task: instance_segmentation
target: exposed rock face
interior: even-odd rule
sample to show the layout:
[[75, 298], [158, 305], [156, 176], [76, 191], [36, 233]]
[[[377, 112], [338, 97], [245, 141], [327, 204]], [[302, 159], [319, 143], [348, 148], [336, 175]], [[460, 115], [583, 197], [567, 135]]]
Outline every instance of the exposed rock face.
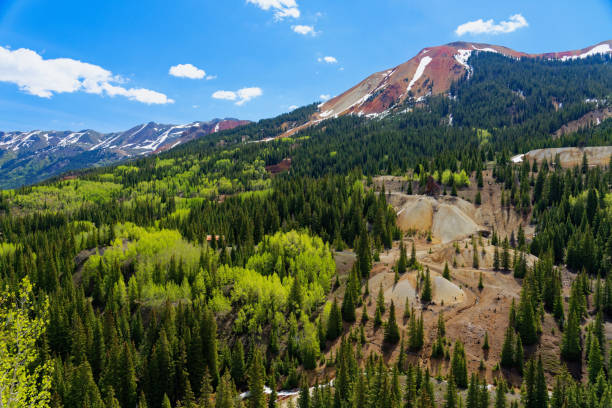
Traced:
[[476, 220], [476, 209], [473, 204], [459, 198], [442, 196], [435, 198], [417, 195], [391, 194], [390, 199], [393, 206], [398, 209], [398, 226], [405, 231], [414, 230], [423, 232], [430, 231], [433, 239], [442, 243], [447, 243], [470, 236], [484, 229]]
[[533, 150], [523, 155], [516, 156], [514, 162], [521, 162], [526, 159], [531, 162], [535, 159], [539, 164], [545, 160], [550, 164], [554, 162], [558, 153], [562, 168], [570, 168], [576, 166], [581, 166], [584, 153], [586, 153], [588, 164], [592, 166], [605, 166], [609, 164], [612, 153], [612, 146], [597, 146], [591, 147], [579, 148], [575, 147], [555, 148], [539, 149]]

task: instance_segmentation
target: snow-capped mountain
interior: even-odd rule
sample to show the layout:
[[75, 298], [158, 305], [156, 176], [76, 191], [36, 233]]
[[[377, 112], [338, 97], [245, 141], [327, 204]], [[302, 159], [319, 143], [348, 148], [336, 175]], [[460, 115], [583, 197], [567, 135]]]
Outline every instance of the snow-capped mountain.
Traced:
[[93, 130], [69, 131], [0, 132], [0, 188], [13, 187], [38, 181], [65, 171], [74, 169], [108, 164], [128, 158], [161, 152], [193, 139], [250, 123], [242, 120], [227, 118], [229, 119], [217, 119], [207, 122], [198, 122], [182, 125], [159, 124], [152, 122], [140, 125], [123, 132], [101, 133]]
[[516, 58], [526, 57], [531, 58], [556, 59], [564, 61], [580, 59], [599, 54], [612, 54], [612, 39], [580, 50], [539, 54], [529, 54], [512, 50], [502, 46], [464, 42], [456, 42], [445, 45], [425, 48], [410, 60], [393, 68], [373, 74], [347, 91], [320, 105], [318, 114], [313, 117], [314, 122], [347, 114], [377, 116], [392, 107], [407, 100], [417, 102], [428, 95], [433, 95], [448, 92], [451, 84], [465, 75], [470, 75], [473, 69], [466, 63], [473, 52], [493, 52]]
[[147, 154], [170, 148], [199, 136], [233, 128], [250, 122], [234, 119], [215, 119], [209, 122], [198, 122], [182, 125], [171, 125], [159, 124], [152, 122], [140, 125], [126, 131], [102, 134], [93, 130], [84, 130], [76, 132], [68, 131], [42, 131], [38, 130], [27, 132], [0, 132], [0, 150], [10, 151], [16, 154], [20, 154], [25, 152], [58, 151], [65, 149], [84, 150], [112, 150], [124, 156], [130, 156]]

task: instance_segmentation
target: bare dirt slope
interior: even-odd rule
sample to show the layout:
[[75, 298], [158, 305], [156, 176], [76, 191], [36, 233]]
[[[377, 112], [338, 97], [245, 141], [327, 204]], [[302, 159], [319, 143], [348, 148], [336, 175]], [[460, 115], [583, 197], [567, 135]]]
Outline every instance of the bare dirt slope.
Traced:
[[515, 156], [512, 161], [519, 162], [526, 160], [532, 162], [535, 160], [540, 164], [545, 160], [549, 163], [553, 163], [558, 153], [562, 168], [570, 168], [582, 165], [583, 154], [586, 153], [587, 159], [590, 166], [605, 166], [609, 165], [612, 154], [612, 146], [598, 146], [596, 147], [589, 147], [579, 148], [575, 147], [555, 148], [539, 149], [533, 150], [523, 155]]
[[[521, 282], [513, 277], [512, 272], [494, 271], [492, 267], [495, 247], [490, 244], [489, 234], [494, 228], [500, 237], [508, 236], [522, 224], [528, 240], [533, 236], [533, 228], [529, 224], [529, 218], [500, 207], [501, 187], [493, 182], [489, 170], [484, 175], [484, 185], [481, 189], [482, 205], [471, 204], [477, 190], [474, 179], [471, 186], [460, 190], [457, 197], [439, 197], [413, 196], [405, 194], [407, 181], [403, 178], [387, 176], [374, 179], [374, 183], [379, 188], [384, 184], [388, 201], [398, 211], [398, 221], [407, 231], [413, 229], [403, 237], [409, 250], [414, 243], [417, 259], [424, 269], [429, 268], [432, 281], [433, 301], [427, 305], [420, 302], [419, 271], [407, 271], [395, 282], [394, 266], [399, 258], [399, 242], [395, 242], [392, 249], [380, 253], [380, 261], [374, 263], [368, 283], [369, 294], [364, 301], [369, 318], [364, 327], [366, 343], [362, 350], [364, 357], [371, 352], [383, 353], [387, 361], [396, 361], [400, 351], [399, 345], [390, 349], [383, 347], [384, 329], [373, 324], [378, 291], [381, 287], [387, 307], [383, 320], [387, 321], [389, 306], [394, 301], [397, 321], [404, 336], [408, 330], [409, 320], [403, 318], [406, 301], [417, 315], [423, 314], [425, 330], [425, 347], [417, 353], [407, 353], [408, 360], [428, 365], [434, 374], [447, 372], [449, 362], [444, 359], [431, 359], [431, 348], [435, 339], [438, 316], [443, 313], [446, 327], [448, 347], [458, 340], [464, 341], [470, 371], [477, 371], [481, 360], [486, 370], [482, 373], [490, 383], [501, 372], [493, 370], [499, 360], [511, 304], [520, 298]], [[543, 323], [542, 343], [537, 349], [526, 348], [526, 354], [541, 353], [550, 374], [558, 371], [559, 333], [551, 317], [547, 315]], [[472, 267], [473, 251], [472, 236], [477, 243], [479, 270]], [[513, 371], [504, 371], [504, 375], [515, 385], [520, 385], [520, 377]], [[357, 323], [344, 325], [348, 330], [359, 330], [362, 308], [357, 308]], [[441, 276], [446, 262], [452, 272], [450, 281]], [[482, 349], [485, 333], [489, 336], [490, 350], [486, 352]], [[341, 302], [344, 290], [342, 286], [331, 295]], [[335, 342], [326, 351], [327, 356], [332, 356], [336, 351], [339, 342]], [[527, 262], [532, 265], [538, 258], [527, 255]], [[477, 285], [482, 274], [484, 288], [480, 291]], [[342, 283], [347, 279], [345, 266], [340, 279]], [[472, 226], [470, 230], [456, 227], [465, 223]], [[432, 230], [433, 239], [428, 241], [426, 231]], [[436, 216], [440, 219], [440, 229], [436, 230]], [[444, 235], [445, 231], [452, 231], [452, 235]], [[346, 253], [340, 253], [340, 257], [347, 258]], [[404, 212], [413, 215], [403, 217]], [[509, 256], [514, 257], [512, 249]]]
[[597, 126], [601, 123], [608, 118], [612, 117], [612, 107], [607, 107], [605, 108], [597, 109], [587, 113], [578, 119], [565, 124], [559, 129], [554, 133], [553, 137], [558, 138], [563, 135], [575, 132], [583, 128], [591, 126]]

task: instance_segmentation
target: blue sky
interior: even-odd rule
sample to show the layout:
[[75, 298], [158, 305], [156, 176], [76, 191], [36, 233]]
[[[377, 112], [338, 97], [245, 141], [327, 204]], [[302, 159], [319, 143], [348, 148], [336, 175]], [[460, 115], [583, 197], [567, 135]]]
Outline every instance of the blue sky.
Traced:
[[[77, 130], [91, 128], [102, 131], [124, 130], [142, 122], [183, 123], [220, 117], [234, 117], [253, 120], [269, 117], [318, 100], [324, 95], [335, 95], [347, 89], [371, 73], [391, 67], [410, 59], [422, 48], [460, 40], [494, 43], [530, 53], [578, 49], [612, 38], [612, 0], [494, 2], [490, 1], [328, 0], [168, 0], [87, 2], [68, 0], [0, 0], [0, 130], [63, 129]], [[457, 35], [458, 27], [469, 22], [472, 29]], [[192, 64], [172, 69], [179, 77], [170, 75], [170, 68], [180, 64]]]

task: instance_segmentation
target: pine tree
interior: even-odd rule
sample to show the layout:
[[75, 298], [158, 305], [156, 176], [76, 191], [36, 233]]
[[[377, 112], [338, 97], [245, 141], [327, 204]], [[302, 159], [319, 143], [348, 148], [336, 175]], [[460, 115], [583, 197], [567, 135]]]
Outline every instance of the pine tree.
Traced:
[[527, 292], [524, 286], [521, 296], [521, 300], [519, 304], [519, 308], [517, 325], [518, 331], [524, 344], [529, 345], [535, 344], [538, 338], [536, 322], [532, 305]]
[[355, 292], [354, 288], [356, 285], [353, 280], [353, 274], [352, 272], [350, 276], [346, 286], [345, 295], [341, 306], [342, 318], [344, 321], [352, 323], [356, 320], [355, 308], [356, 308], [357, 299], [355, 299]]
[[427, 303], [431, 301], [432, 299], [432, 290], [430, 274], [429, 268], [426, 268], [422, 292], [421, 293], [421, 300], [423, 303]]
[[448, 379], [446, 392], [445, 397], [444, 408], [457, 408], [457, 402], [458, 396], [455, 381], [451, 373]]
[[494, 408], [506, 408], [507, 406], [506, 393], [506, 386], [505, 382], [503, 378], [498, 379], [498, 384], [496, 389], [495, 402]]
[[260, 351], [256, 348], [254, 352], [249, 370], [249, 377], [248, 384], [250, 393], [249, 400], [249, 408], [264, 408], [265, 406], [264, 384], [265, 372]]
[[526, 248], [526, 240], [524, 230], [521, 223], [519, 226], [517, 236], [517, 242], [519, 250], [524, 251]]
[[570, 308], [568, 320], [566, 327], [563, 333], [561, 348], [561, 354], [566, 360], [573, 361], [578, 361], [581, 356], [581, 332], [577, 308], [570, 305]]
[[118, 386], [116, 395], [122, 407], [131, 406], [135, 406], [137, 402], [137, 389], [135, 369], [129, 345], [125, 344], [121, 353], [119, 373], [116, 383]]
[[187, 379], [184, 394], [184, 396], [182, 400], [182, 406], [185, 408], [196, 408], [196, 405], [195, 396], [192, 389], [189, 379]]
[[510, 262], [509, 245], [507, 237], [506, 237], [503, 242], [503, 250], [501, 260], [501, 266], [504, 271], [508, 271], [510, 268]]
[[205, 368], [203, 379], [201, 383], [202, 384], [200, 392], [199, 402], [200, 408], [212, 408], [212, 404], [211, 399], [212, 391], [211, 379], [207, 368]]
[[443, 338], [444, 338], [446, 334], [444, 317], [443, 312], [444, 311], [440, 311], [437, 322], [437, 333], [438, 337]]
[[603, 359], [602, 354], [597, 336], [591, 336], [591, 343], [589, 348], [588, 361], [588, 379], [591, 384], [595, 384], [598, 376], [603, 367]]
[[399, 328], [396, 322], [394, 301], [392, 301], [390, 306], [389, 313], [389, 317], [387, 322], [385, 326], [384, 337], [384, 342], [389, 345], [393, 345], [397, 344], [400, 338]]
[[498, 247], [496, 246], [495, 248], [493, 262], [493, 268], [495, 271], [499, 271], [500, 267], [500, 257]]
[[342, 333], [342, 319], [340, 311], [338, 307], [336, 299], [335, 298], [328, 318], [327, 327], [327, 339], [332, 341], [338, 338]]
[[270, 376], [270, 386], [271, 392], [268, 397], [268, 401], [267, 408], [275, 408], [277, 407], [276, 400], [278, 396], [277, 394], [276, 387], [276, 382], [275, 378], [277, 374], [273, 371]]
[[235, 393], [234, 386], [231, 379], [230, 375], [227, 370], [220, 381], [216, 391], [215, 400], [215, 408], [234, 408], [234, 399]]
[[384, 294], [382, 286], [382, 282], [379, 287], [379, 290], [377, 296], [377, 308], [379, 308], [382, 314], [383, 313], [384, 314], [386, 309], [385, 306], [385, 301]]
[[310, 395], [308, 385], [305, 379], [302, 379], [301, 386], [299, 392], [297, 407], [300, 408], [310, 408]]
[[514, 349], [514, 366], [518, 369], [519, 373], [522, 373], [523, 371], [524, 352], [522, 344], [521, 336], [516, 336], [516, 345]]
[[410, 268], [415, 269], [417, 268], [418, 264], [418, 262], [416, 257], [416, 253], [415, 244], [413, 240], [411, 250], [411, 255], [409, 263]]
[[362, 326], [368, 322], [369, 318], [367, 310], [365, 303], [363, 305], [361, 318], [361, 322]]
[[368, 279], [372, 265], [372, 261], [370, 245], [367, 232], [364, 225], [360, 233], [357, 256], [357, 263], [359, 267], [360, 272], [363, 279]]
[[164, 394], [163, 397], [161, 407], [164, 408], [172, 408], [170, 401], [167, 394]]
[[403, 240], [401, 240], [399, 249], [400, 253], [399, 259], [397, 263], [397, 272], [401, 274], [406, 272], [406, 271], [408, 264], [408, 260], [405, 246]]
[[479, 387], [479, 383], [475, 374], [473, 373], [471, 376], [467, 393], [466, 408], [480, 408]]
[[230, 369], [231, 375], [237, 387], [242, 387], [245, 383], [245, 371], [244, 350], [243, 346], [242, 341], [238, 338], [235, 343], [231, 353], [231, 367]]
[[482, 291], [484, 287], [483, 282], [483, 276], [482, 272], [480, 272], [478, 285], [478, 289], [481, 291]]
[[488, 332], [485, 332], [485, 335], [483, 343], [482, 349], [486, 351], [490, 349], [489, 341]]
[[541, 356], [539, 356], [537, 364], [535, 382], [535, 408], [548, 408], [548, 393]]
[[451, 280], [450, 271], [448, 266], [448, 262], [445, 262], [445, 264], [443, 272], [443, 277], [448, 280], [450, 281]]
[[466, 360], [464, 346], [460, 341], [456, 341], [454, 348], [452, 357], [451, 362], [451, 374], [455, 381], [457, 387], [462, 388], [466, 388], [468, 385], [468, 377]]
[[506, 332], [501, 352], [501, 363], [502, 367], [509, 368], [513, 367], [515, 355], [514, 350], [515, 350], [514, 345], [514, 330], [510, 324], [506, 331]]

